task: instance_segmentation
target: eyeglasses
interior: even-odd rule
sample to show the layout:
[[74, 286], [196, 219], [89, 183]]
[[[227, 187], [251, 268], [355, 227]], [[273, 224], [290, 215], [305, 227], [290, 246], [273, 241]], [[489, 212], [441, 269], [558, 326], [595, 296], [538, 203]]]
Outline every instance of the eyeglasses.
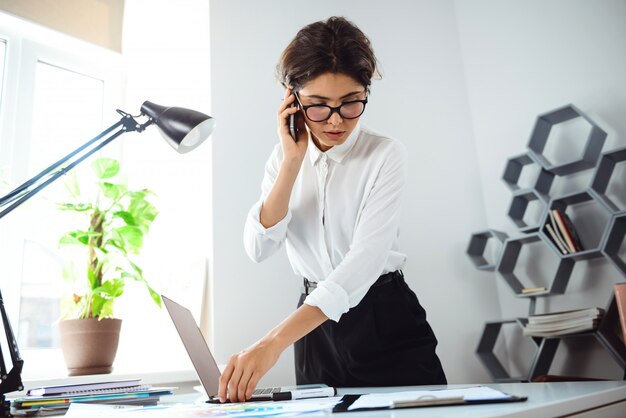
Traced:
[[368, 102], [367, 98], [363, 100], [357, 100], [344, 102], [340, 106], [334, 107], [319, 104], [303, 106], [297, 94], [294, 94], [297, 100], [308, 119], [314, 122], [323, 122], [327, 120], [336, 112], [344, 119], [355, 119], [362, 115]]

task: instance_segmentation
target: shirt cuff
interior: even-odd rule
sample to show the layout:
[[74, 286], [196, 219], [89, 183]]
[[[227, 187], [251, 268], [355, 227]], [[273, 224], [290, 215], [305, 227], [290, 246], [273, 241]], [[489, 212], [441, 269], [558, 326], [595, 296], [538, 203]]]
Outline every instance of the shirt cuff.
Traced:
[[259, 201], [250, 209], [248, 217], [248, 225], [258, 234], [263, 235], [272, 240], [277, 241], [281, 241], [286, 235], [288, 224], [291, 219], [291, 211], [288, 211], [285, 217], [272, 227], [266, 229], [260, 222], [260, 213], [263, 202]]
[[330, 319], [336, 322], [338, 322], [341, 316], [349, 310], [349, 300], [347, 292], [339, 285], [334, 282], [325, 280], [318, 282], [316, 289], [308, 295], [304, 302], [305, 304], [317, 307]]

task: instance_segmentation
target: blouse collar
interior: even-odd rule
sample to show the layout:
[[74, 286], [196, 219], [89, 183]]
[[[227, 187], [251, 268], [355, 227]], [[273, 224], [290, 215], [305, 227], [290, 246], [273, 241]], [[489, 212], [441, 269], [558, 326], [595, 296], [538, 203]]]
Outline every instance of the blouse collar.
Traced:
[[324, 153], [316, 146], [311, 137], [309, 139], [308, 150], [310, 161], [314, 166], [324, 154], [329, 158], [338, 163], [341, 163], [351, 150], [356, 142], [361, 130], [361, 125], [359, 121], [354, 129], [343, 144], [334, 146]]

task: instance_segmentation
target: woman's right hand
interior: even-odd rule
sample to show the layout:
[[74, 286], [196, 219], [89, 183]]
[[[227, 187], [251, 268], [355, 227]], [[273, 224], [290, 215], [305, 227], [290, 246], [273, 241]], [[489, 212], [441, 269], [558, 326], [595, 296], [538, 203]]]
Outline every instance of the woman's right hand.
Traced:
[[306, 128], [302, 114], [296, 118], [297, 126], [297, 138], [296, 140], [291, 136], [289, 128], [289, 119], [290, 115], [295, 114], [302, 111], [296, 106], [292, 106], [295, 100], [295, 96], [290, 89], [286, 89], [283, 100], [277, 111], [277, 117], [278, 131], [281, 142], [283, 153], [283, 162], [292, 163], [299, 169], [301, 163], [305, 156], [308, 143], [308, 132]]
[[264, 201], [259, 216], [260, 222], [266, 229], [275, 225], [287, 215], [289, 207], [290, 196], [302, 165], [306, 153], [309, 135], [302, 117], [295, 118], [298, 122], [298, 137], [295, 141], [289, 131], [289, 116], [299, 111], [297, 107], [292, 105], [295, 99], [290, 90], [286, 90], [282, 103], [278, 109], [277, 113], [278, 133], [280, 138], [283, 154], [283, 159], [271, 189]]

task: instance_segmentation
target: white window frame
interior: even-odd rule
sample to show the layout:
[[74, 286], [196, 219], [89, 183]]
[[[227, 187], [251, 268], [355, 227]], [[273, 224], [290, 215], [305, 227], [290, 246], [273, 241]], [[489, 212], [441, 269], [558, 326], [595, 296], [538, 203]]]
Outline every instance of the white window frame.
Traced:
[[[121, 54], [90, 44], [0, 12], [0, 36], [7, 44], [2, 96], [0, 106], [0, 171], [5, 177], [5, 181], [13, 187], [27, 179], [31, 132], [30, 128], [33, 115], [36, 64], [41, 62], [103, 80], [104, 84], [103, 99], [103, 127], [94, 126], [94, 135], [120, 118], [114, 111], [123, 101], [123, 62]], [[4, 297], [5, 305], [15, 333], [19, 317], [21, 281], [14, 278], [21, 278], [22, 240], [18, 231], [12, 229], [11, 220], [19, 215], [19, 209], [0, 220], [0, 232], [3, 236], [0, 245], [0, 289]], [[22, 375], [23, 379], [57, 377], [66, 373], [60, 349], [20, 349], [26, 364]], [[109, 146], [110, 152], [121, 154], [121, 149], [114, 144]], [[0, 194], [9, 190], [0, 189]]]

